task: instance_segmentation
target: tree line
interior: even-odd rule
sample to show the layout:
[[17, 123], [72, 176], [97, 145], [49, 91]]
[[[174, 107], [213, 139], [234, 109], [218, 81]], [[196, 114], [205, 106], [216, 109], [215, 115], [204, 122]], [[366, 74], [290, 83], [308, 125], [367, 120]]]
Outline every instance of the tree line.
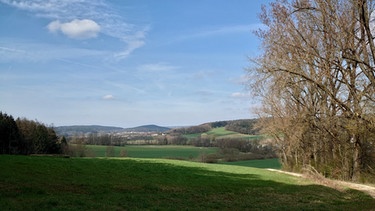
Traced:
[[0, 154], [21, 154], [25, 155], [30, 154], [60, 154], [66, 143], [64, 138], [59, 139], [52, 127], [49, 127], [37, 121], [29, 120], [25, 118], [18, 118], [15, 120], [12, 116], [2, 112], [0, 112]]
[[249, 70], [253, 90], [262, 101], [262, 106], [259, 110], [263, 131], [274, 138], [284, 168], [295, 171], [310, 169], [328, 177], [357, 181], [375, 181], [375, 69], [374, 13], [375, 5], [373, 0], [307, 0], [285, 1], [279, 0], [263, 8], [260, 18], [266, 27], [256, 32], [262, 43], [263, 50], [260, 56], [252, 59], [253, 65]]

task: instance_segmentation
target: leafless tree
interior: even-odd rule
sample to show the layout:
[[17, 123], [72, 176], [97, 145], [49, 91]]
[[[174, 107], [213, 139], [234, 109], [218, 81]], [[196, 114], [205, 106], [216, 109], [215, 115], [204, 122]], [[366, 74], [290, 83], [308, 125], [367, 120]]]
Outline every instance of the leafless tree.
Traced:
[[279, 151], [281, 160], [285, 168], [298, 171], [305, 167], [314, 168], [326, 176], [358, 181], [365, 176], [374, 174], [375, 122], [374, 114], [375, 96], [375, 47], [373, 34], [375, 29], [374, 2], [370, 0], [280, 0], [262, 8], [261, 19], [266, 28], [255, 32], [262, 41], [262, 54], [257, 58], [251, 58], [254, 68], [249, 68], [249, 72], [252, 76], [251, 87], [262, 98], [263, 105], [260, 111], [265, 132], [273, 136]]

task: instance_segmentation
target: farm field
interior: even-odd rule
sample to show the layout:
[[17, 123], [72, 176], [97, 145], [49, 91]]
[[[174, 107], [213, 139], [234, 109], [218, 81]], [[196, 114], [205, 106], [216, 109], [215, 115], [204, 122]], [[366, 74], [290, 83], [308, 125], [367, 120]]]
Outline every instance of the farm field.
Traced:
[[[114, 147], [115, 155], [112, 157], [120, 157], [121, 153], [121, 150], [126, 150], [127, 154], [127, 157], [134, 158], [166, 158], [171, 159], [194, 160], [199, 159], [199, 156], [203, 154], [212, 154], [216, 153], [220, 149], [213, 147], [203, 147], [163, 145], [152, 145], [136, 146], [130, 145], [132, 146], [120, 147]], [[247, 160], [243, 161], [227, 162], [222, 162], [222, 164], [231, 165], [260, 168], [267, 168], [280, 169], [281, 165], [277, 158], [275, 159]], [[91, 150], [91, 153], [93, 153], [94, 157], [107, 157], [106, 154], [107, 146], [93, 145], [86, 145], [87, 149]]]
[[237, 132], [226, 130], [225, 127], [216, 127], [218, 128], [213, 128], [213, 129], [205, 133], [188, 134], [182, 135], [185, 137], [189, 139], [200, 137], [203, 135], [212, 136], [218, 139], [225, 138], [236, 138], [249, 140], [258, 139], [262, 137], [263, 136], [257, 135], [252, 135], [242, 134]]
[[217, 164], [207, 164], [183, 161], [159, 159], [107, 158], [71, 158], [49, 157], [15, 156], [1, 155], [0, 160], [2, 167], [0, 174], [0, 207], [4, 210], [372, 210], [375, 206], [375, 199], [359, 191], [349, 190], [340, 191], [315, 184], [305, 179], [300, 178], [261, 169]]
[[[138, 145], [134, 146], [133, 145], [129, 146], [121, 147], [114, 146], [115, 156], [113, 157], [119, 157], [121, 153], [121, 150], [125, 150], [127, 155], [126, 157], [137, 158], [162, 158], [183, 159], [193, 159], [197, 157], [202, 154], [207, 154], [216, 153], [219, 149], [212, 147], [200, 147], [188, 146], [166, 145]], [[91, 145], [86, 145], [87, 149], [91, 150], [95, 157], [106, 157], [107, 146]]]

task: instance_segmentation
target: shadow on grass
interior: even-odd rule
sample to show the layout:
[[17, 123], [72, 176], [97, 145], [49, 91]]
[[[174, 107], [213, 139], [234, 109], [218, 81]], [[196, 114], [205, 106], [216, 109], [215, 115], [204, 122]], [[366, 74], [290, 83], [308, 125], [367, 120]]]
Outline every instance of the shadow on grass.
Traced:
[[2, 166], [0, 173], [0, 208], [7, 210], [38, 210], [42, 209], [69, 210], [215, 210], [346, 210], [372, 210], [375, 206], [375, 200], [362, 192], [351, 190], [343, 192], [323, 186], [290, 184], [266, 179], [260, 174], [239, 174], [208, 170], [202, 167], [191, 167], [146, 161], [140, 161], [128, 159], [123, 160], [91, 159], [73, 159], [15, 156], [0, 156], [0, 162]]

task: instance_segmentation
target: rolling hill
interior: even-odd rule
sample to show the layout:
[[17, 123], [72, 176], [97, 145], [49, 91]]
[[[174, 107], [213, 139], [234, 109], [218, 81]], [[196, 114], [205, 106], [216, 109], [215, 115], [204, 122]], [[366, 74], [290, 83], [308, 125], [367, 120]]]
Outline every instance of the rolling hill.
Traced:
[[75, 125], [71, 126], [62, 126], [56, 127], [54, 128], [58, 136], [73, 136], [78, 134], [95, 133], [106, 133], [125, 132], [164, 132], [169, 130], [171, 129], [167, 127], [163, 127], [155, 125], [146, 125], [130, 128], [125, 128], [108, 126], [92, 125]]
[[108, 126], [92, 125], [74, 125], [72, 126], [62, 126], [56, 127], [54, 128], [57, 134], [60, 136], [64, 135], [65, 136], [72, 136], [77, 134], [94, 133], [104, 133], [115, 132], [123, 130], [125, 128]]
[[165, 132], [170, 130], [171, 129], [167, 127], [163, 127], [155, 125], [145, 125], [141, 126], [130, 128], [123, 129], [123, 131], [128, 132]]
[[145, 133], [154, 132], [166, 132], [172, 130], [172, 132], [176, 132], [184, 134], [192, 134], [206, 132], [214, 128], [218, 128], [225, 127], [227, 130], [243, 134], [254, 135], [258, 134], [258, 129], [254, 129], [253, 126], [257, 120], [255, 119], [243, 119], [239, 120], [221, 121], [205, 123], [200, 125], [195, 126], [183, 127], [164, 127], [152, 124], [139, 126], [130, 128], [115, 127], [111, 126], [91, 125], [84, 125], [62, 126], [56, 127], [54, 128], [56, 132], [59, 136], [72, 136], [77, 134], [96, 133], [104, 133], [127, 132], [147, 132]]

